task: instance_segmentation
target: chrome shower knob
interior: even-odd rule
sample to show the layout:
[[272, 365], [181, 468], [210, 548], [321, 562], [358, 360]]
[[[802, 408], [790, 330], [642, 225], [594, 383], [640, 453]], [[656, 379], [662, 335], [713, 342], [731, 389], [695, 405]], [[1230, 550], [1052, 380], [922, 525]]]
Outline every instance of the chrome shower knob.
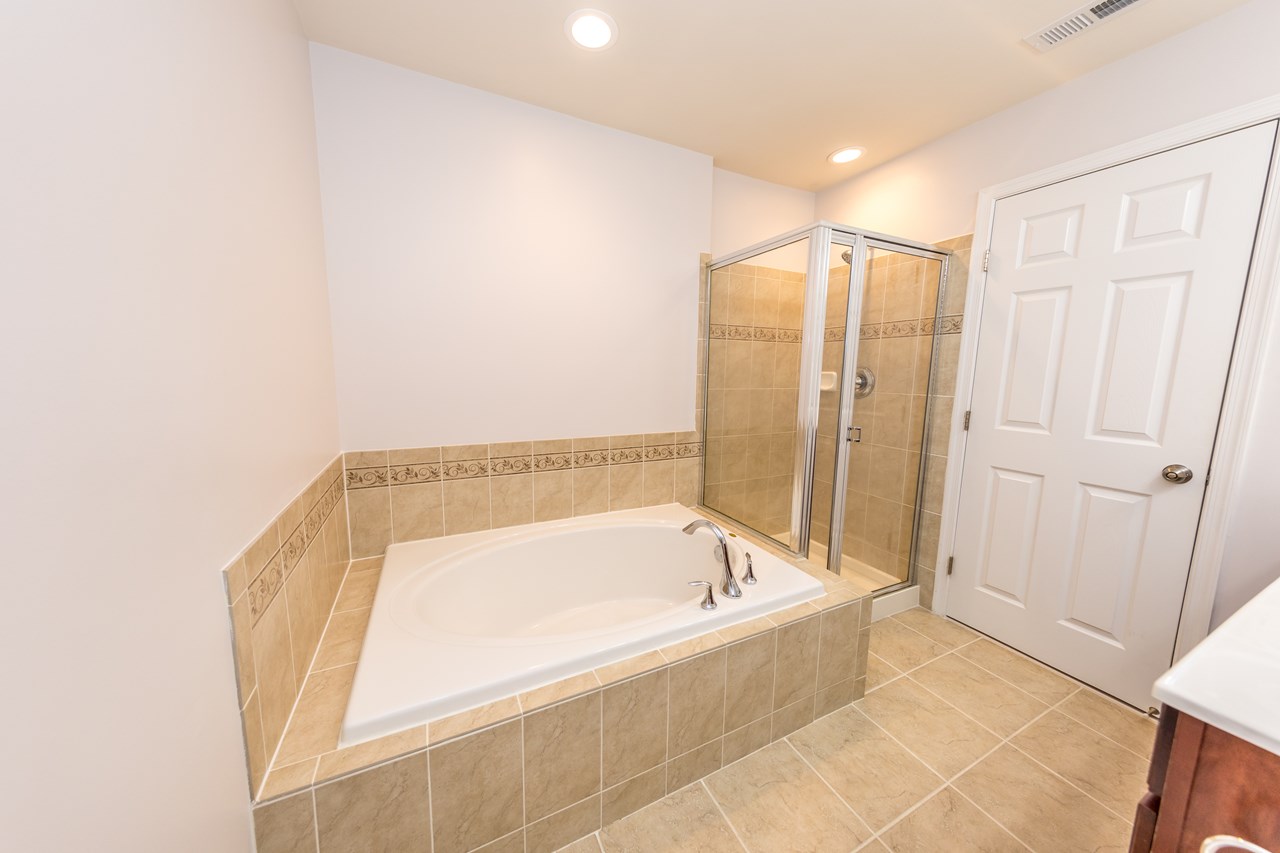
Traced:
[[753, 566], [751, 554], [749, 552], [745, 552], [745, 557], [746, 567], [743, 582], [748, 585], [753, 585], [757, 583], [757, 580], [753, 572]]

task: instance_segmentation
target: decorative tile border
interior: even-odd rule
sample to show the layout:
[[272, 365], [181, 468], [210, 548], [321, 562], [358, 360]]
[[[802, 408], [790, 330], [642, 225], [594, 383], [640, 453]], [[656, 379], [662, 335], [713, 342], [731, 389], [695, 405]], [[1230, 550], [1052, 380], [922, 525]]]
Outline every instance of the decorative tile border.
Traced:
[[[268, 608], [306, 552], [320, 534], [325, 521], [341, 501], [343, 490], [342, 476], [338, 475], [333, 477], [328, 486], [256, 576], [249, 582], [248, 595], [251, 623], [255, 625]], [[385, 483], [385, 469], [382, 477]]]
[[717, 339], [749, 341], [799, 343], [801, 339], [801, 330], [797, 329], [717, 324], [711, 324], [709, 328], [709, 335], [711, 339]]
[[[860, 326], [860, 335], [862, 339], [874, 339], [925, 336], [933, 335], [936, 327], [939, 335], [960, 334], [963, 329], [963, 315], [947, 315], [937, 320], [932, 318], [892, 321], [875, 324], [864, 324]], [[843, 327], [829, 327], [824, 330], [824, 342], [843, 342], [845, 336]]]
[[[404, 485], [418, 483], [428, 483], [441, 481], [443, 474], [442, 465], [438, 463], [430, 463], [426, 464], [393, 466], [389, 468], [389, 485]], [[363, 486], [351, 486], [350, 470], [348, 476], [348, 488], [362, 488]]]
[[351, 468], [346, 470], [346, 489], [372, 488], [386, 486], [388, 478], [388, 469], [384, 466], [374, 468]]

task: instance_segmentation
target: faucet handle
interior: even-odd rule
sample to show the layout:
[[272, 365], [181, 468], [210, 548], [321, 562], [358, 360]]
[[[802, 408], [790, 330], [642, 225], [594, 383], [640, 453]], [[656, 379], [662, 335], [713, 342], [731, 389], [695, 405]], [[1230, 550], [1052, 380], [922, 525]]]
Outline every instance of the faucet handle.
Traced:
[[690, 581], [687, 585], [705, 587], [705, 595], [700, 604], [701, 609], [709, 611], [717, 609], [718, 605], [713, 596], [713, 584], [708, 581]]
[[753, 570], [752, 558], [750, 552], [744, 552], [746, 565], [745, 573], [743, 577], [743, 582], [749, 585], [753, 585], [757, 583], [757, 579], [754, 575]]

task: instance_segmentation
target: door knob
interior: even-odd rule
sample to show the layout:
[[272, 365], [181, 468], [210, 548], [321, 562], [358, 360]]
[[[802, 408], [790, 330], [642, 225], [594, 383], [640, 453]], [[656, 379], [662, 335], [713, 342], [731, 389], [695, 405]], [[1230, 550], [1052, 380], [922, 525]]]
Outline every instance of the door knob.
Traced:
[[1180, 484], [1188, 482], [1193, 478], [1193, 472], [1186, 466], [1178, 464], [1165, 466], [1162, 470], [1162, 478], [1167, 482]]

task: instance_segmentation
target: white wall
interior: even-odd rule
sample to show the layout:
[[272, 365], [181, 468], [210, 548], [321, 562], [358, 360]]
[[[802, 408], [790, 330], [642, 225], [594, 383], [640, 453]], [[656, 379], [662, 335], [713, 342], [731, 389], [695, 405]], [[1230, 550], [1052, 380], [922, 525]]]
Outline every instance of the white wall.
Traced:
[[[714, 258], [725, 255], [815, 221], [816, 193], [771, 183], [717, 168], [713, 172], [713, 203], [711, 227], [711, 252]], [[806, 259], [802, 259], [799, 269], [803, 269]]]
[[248, 792], [220, 570], [338, 450], [307, 50], [289, 0], [130, 0], [109, 4], [42, 0], [12, 0], [0, 11], [0, 280], [5, 298], [0, 315], [0, 436], [8, 458], [0, 518], [6, 603], [0, 646], [5, 683], [1, 847], [17, 851], [232, 851], [249, 849]]
[[[951, 134], [846, 183], [820, 192], [817, 201], [817, 215], [926, 241], [937, 241], [973, 231], [978, 190], [1126, 141], [1280, 93], [1280, 51], [1275, 50], [1275, 33], [1280, 31], [1280, 2], [1256, 0], [1202, 25]], [[1280, 462], [1274, 436], [1280, 433], [1280, 408], [1274, 401], [1280, 386], [1280, 347], [1272, 346], [1252, 423], [1241, 485], [1215, 603], [1215, 626], [1280, 573], [1280, 527], [1274, 523], [1274, 508], [1280, 505], [1280, 490], [1273, 479]], [[1279, 316], [1271, 324], [1270, 340], [1280, 339]]]
[[698, 263], [710, 240], [711, 162], [709, 157], [316, 44], [312, 49], [326, 242], [342, 439], [345, 450], [683, 430], [692, 429]]
[[852, 180], [818, 193], [817, 216], [925, 241], [937, 241], [973, 232], [977, 192], [986, 187], [1204, 116], [1280, 93], [1280, 54], [1275, 45], [1275, 33], [1280, 31], [1280, 2], [1255, 0], [1208, 22], [936, 140]]

